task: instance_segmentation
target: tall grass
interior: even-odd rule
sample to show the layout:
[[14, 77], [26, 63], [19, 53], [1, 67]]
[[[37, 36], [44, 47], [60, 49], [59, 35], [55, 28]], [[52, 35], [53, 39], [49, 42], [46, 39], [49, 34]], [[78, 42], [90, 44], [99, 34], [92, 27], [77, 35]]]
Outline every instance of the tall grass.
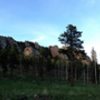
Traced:
[[[87, 84], [89, 85], [80, 84], [72, 86], [65, 81], [46, 81], [32, 80], [20, 79], [22, 80], [14, 79], [1, 79], [0, 82], [0, 100], [37, 100], [35, 99], [38, 95], [40, 99], [38, 100], [42, 100], [43, 96], [47, 96], [48, 100], [100, 100], [100, 85]], [[23, 99], [20, 98], [25, 98]]]

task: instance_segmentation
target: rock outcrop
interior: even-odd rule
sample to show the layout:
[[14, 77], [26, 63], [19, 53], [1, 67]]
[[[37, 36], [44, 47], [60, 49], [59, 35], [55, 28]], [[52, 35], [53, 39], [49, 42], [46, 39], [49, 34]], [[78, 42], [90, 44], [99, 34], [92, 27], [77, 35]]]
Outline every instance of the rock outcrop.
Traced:
[[[84, 52], [80, 51], [75, 51], [72, 53], [71, 54], [69, 49], [68, 51], [68, 47], [65, 51], [62, 47], [62, 50], [57, 47], [59, 46], [50, 46], [48, 49], [39, 45], [39, 44], [35, 42], [36, 43], [28, 41], [22, 42], [17, 41], [10, 37], [8, 37], [0, 36], [0, 50], [5, 49], [9, 47], [10, 48], [13, 46], [17, 47], [16, 48], [19, 53], [23, 53], [24, 51], [25, 55], [26, 55], [31, 52], [32, 53], [33, 53], [34, 56], [38, 56], [42, 55], [42, 56], [44, 55], [40, 53], [43, 53], [41, 51], [41, 47], [42, 49], [49, 50], [45, 52], [49, 52], [44, 56], [50, 56], [53, 58], [57, 57], [61, 59], [63, 59], [70, 60], [71, 58], [71, 57], [78, 60], [82, 59], [86, 59], [89, 58]], [[30, 51], [30, 52], [26, 52], [26, 51]], [[51, 52], [51, 55], [50, 54]]]

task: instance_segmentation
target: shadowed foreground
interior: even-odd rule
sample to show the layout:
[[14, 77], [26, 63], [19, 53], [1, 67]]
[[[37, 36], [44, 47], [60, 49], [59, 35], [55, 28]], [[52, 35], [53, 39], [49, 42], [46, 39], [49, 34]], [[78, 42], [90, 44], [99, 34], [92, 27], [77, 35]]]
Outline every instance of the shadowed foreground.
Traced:
[[100, 85], [92, 85], [94, 84], [85, 85], [81, 83], [73, 86], [71, 86], [67, 83], [65, 82], [67, 81], [38, 81], [34, 80], [34, 81], [30, 79], [28, 80], [24, 79], [19, 80], [15, 79], [9, 79], [5, 78], [7, 79], [1, 79], [0, 82], [0, 100], [81, 100], [79, 99], [84, 100], [99, 100], [100, 98]]

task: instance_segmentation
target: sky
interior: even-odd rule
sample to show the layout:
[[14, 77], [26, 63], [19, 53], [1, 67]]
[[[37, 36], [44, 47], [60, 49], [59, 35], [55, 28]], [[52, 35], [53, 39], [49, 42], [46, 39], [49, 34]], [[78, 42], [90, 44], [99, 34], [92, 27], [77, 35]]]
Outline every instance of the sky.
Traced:
[[78, 30], [79, 31], [83, 31], [82, 36], [80, 39], [84, 41], [84, 43], [83, 45], [86, 52], [90, 57], [91, 55], [91, 50], [94, 46], [94, 48], [97, 53], [97, 57], [99, 64], [100, 62], [100, 47], [99, 45], [100, 41], [99, 36], [100, 38], [100, 0], [0, 0], [0, 35], [6, 36], [10, 36], [14, 38], [15, 40], [22, 41], [28, 40], [29, 41], [37, 42], [41, 45], [45, 46], [56, 45], [61, 46], [61, 44], [58, 40], [59, 35], [65, 31], [66, 31], [66, 26], [69, 24], [77, 25], [76, 26]]

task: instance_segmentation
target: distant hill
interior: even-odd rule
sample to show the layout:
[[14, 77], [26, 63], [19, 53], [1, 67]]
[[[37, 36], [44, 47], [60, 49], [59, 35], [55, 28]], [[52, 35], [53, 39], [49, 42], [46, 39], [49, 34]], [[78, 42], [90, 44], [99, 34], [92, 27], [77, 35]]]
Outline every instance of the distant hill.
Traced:
[[[37, 52], [38, 54], [41, 53], [41, 49], [43, 49], [48, 50], [43, 54], [41, 55], [43, 56], [52, 56], [53, 57], [52, 51], [53, 52], [56, 54], [56, 53], [58, 54], [54, 56], [59, 56], [60, 52], [62, 54], [65, 54], [67, 56], [68, 60], [74, 59], [72, 60], [78, 59], [78, 60], [82, 59], [86, 59], [90, 60], [90, 59], [86, 54], [84, 50], [83, 51], [79, 50], [80, 51], [76, 50], [70, 51], [70, 48], [65, 49], [67, 48], [59, 48], [56, 46], [51, 46], [47, 48], [39, 45], [39, 44], [35, 42], [36, 43], [29, 41], [22, 42], [18, 41], [17, 41], [11, 37], [0, 36], [0, 50], [7, 49], [9, 46], [9, 48], [16, 47], [16, 48], [19, 53], [23, 53], [25, 48], [27, 47], [31, 47], [33, 52], [34, 53], [36, 54]], [[47, 52], [49, 53], [46, 55], [45, 54]], [[54, 48], [54, 52], [53, 50]]]
[[[46, 47], [41, 46], [37, 43], [35, 43], [30, 41], [20, 42], [22, 41], [17, 41], [11, 37], [0, 36], [0, 75], [1, 77], [6, 76], [18, 76], [22, 77], [29, 76], [34, 78], [34, 79], [38, 78], [45, 79], [49, 78], [67, 80], [80, 80], [82, 79], [84, 81], [94, 80], [94, 77], [92, 80], [91, 76], [92, 77], [94, 72], [93, 68], [92, 67], [88, 67], [92, 65], [92, 61], [91, 60], [87, 55], [84, 50], [78, 50], [67, 48], [58, 48], [58, 46], [54, 46]], [[89, 75], [88, 78], [90, 80], [87, 80], [87, 74]], [[90, 68], [87, 71], [87, 67]], [[92, 69], [93, 71], [91, 71]], [[89, 73], [88, 71], [89, 70]]]

